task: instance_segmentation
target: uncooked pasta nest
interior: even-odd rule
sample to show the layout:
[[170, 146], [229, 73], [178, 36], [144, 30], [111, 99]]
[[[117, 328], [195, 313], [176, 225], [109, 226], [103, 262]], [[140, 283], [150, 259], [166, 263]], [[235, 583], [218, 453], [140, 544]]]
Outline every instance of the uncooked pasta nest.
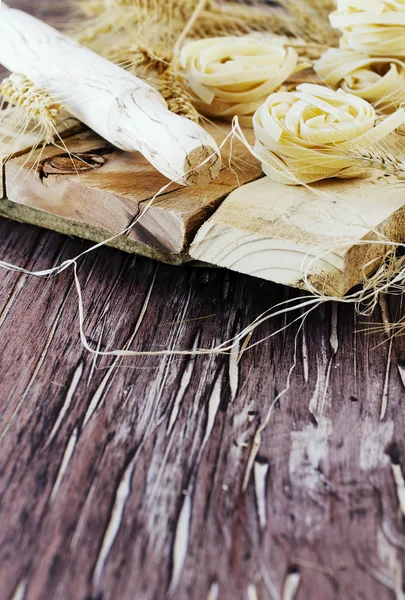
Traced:
[[337, 0], [337, 10], [330, 14], [330, 22], [333, 28], [340, 29], [343, 33], [340, 43], [340, 47], [350, 49], [367, 54], [376, 56], [405, 57], [405, 0]]
[[177, 66], [184, 83], [195, 99], [196, 107], [202, 115], [213, 117], [231, 117], [238, 115], [242, 124], [251, 125], [251, 119], [256, 109], [261, 105], [268, 95], [276, 90], [287, 80], [290, 75], [310, 65], [300, 61], [297, 52], [291, 48], [285, 48], [281, 45], [264, 40], [259, 40], [249, 36], [236, 37], [210, 38], [191, 42], [185, 45], [180, 54]]
[[326, 84], [335, 89], [340, 88], [347, 92], [360, 97], [368, 101], [384, 112], [393, 112], [405, 99], [405, 63], [399, 59], [385, 58], [375, 58], [353, 51], [333, 48], [328, 50], [319, 60], [314, 63], [314, 68], [318, 76], [324, 80]]
[[375, 110], [366, 100], [347, 93], [342, 90], [334, 91], [322, 86], [313, 84], [300, 84], [295, 92], [281, 92], [272, 94], [256, 112], [253, 118], [253, 123], [256, 139], [255, 150], [262, 163], [263, 172], [274, 180], [284, 184], [306, 184], [332, 177], [347, 178], [364, 176], [364, 166], [361, 160], [362, 154], [405, 122], [405, 111], [400, 109], [377, 125]]

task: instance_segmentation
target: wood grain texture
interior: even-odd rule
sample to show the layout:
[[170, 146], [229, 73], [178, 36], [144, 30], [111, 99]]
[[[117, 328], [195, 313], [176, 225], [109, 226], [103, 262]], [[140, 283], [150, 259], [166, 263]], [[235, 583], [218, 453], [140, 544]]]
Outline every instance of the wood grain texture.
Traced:
[[[297, 324], [238, 357], [138, 359], [93, 359], [82, 350], [78, 336], [77, 300], [71, 271], [48, 280], [0, 271], [0, 330], [3, 348], [0, 357], [0, 600], [201, 600], [394, 600], [402, 597], [405, 538], [401, 476], [405, 468], [404, 337], [387, 342], [391, 322], [403, 313], [400, 297], [384, 297], [371, 319], [355, 316], [354, 308], [329, 302], [309, 315], [297, 338]], [[94, 346], [102, 349], [127, 346], [134, 349], [206, 347], [230, 337], [272, 305], [303, 294], [271, 283], [225, 271], [169, 266], [107, 247], [88, 255], [78, 265], [85, 309], [84, 331]], [[48, 268], [89, 248], [89, 243], [27, 225], [0, 219], [0, 258], [34, 270]], [[296, 352], [296, 365], [290, 376], [290, 390], [278, 402], [269, 426], [264, 430], [252, 468], [248, 468], [255, 434], [275, 397], [284, 389]], [[286, 324], [285, 317], [264, 324], [251, 340], [253, 344]], [[384, 322], [384, 331], [364, 335], [360, 330]], [[381, 403], [388, 402], [385, 417], [380, 421]], [[45, 0], [34, 7], [46, 11]]]
[[307, 281], [320, 292], [332, 296], [343, 296], [379, 265], [387, 250], [387, 246], [376, 242], [387, 240], [393, 243], [403, 243], [405, 239], [405, 196], [403, 183], [394, 177], [386, 177], [377, 171], [365, 179], [347, 180], [326, 180], [312, 186], [283, 186], [266, 177], [242, 187], [230, 194], [207, 222], [202, 225], [192, 243], [189, 254], [195, 259], [287, 285], [308, 289]]
[[[3, 214], [20, 215], [20, 219], [40, 225], [48, 223], [51, 228], [73, 234], [84, 231], [85, 237], [98, 241], [106, 239], [127, 229], [145, 208], [152, 195], [163, 189], [162, 195], [156, 198], [142, 217], [126, 234], [112, 241], [112, 245], [171, 263], [187, 261], [187, 248], [196, 231], [230, 192], [238, 186], [262, 176], [260, 165], [241, 143], [233, 143], [233, 168], [224, 165], [218, 177], [210, 185], [186, 187], [174, 183], [168, 189], [164, 189], [168, 181], [139, 153], [126, 153], [116, 149], [94, 133], [87, 130], [63, 140], [72, 157], [61, 147], [57, 148], [50, 146], [35, 152], [30, 156], [24, 155], [12, 159], [5, 164], [5, 194], [10, 202], [35, 209], [31, 211], [10, 207], [7, 202], [2, 208]], [[220, 144], [230, 131], [230, 126], [213, 124], [208, 126], [210, 132]]]

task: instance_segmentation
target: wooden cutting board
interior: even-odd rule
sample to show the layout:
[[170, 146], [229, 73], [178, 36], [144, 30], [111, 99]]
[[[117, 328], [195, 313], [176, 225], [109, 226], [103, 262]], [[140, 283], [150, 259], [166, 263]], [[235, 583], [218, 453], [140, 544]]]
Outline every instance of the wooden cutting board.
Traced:
[[[81, 132], [63, 139], [71, 155], [62, 147], [48, 146], [29, 155], [21, 154], [6, 162], [4, 177], [4, 199], [1, 204], [1, 213], [12, 218], [96, 241], [102, 241], [128, 228], [145, 208], [152, 196], [167, 184], [167, 179], [154, 169], [140, 153], [128, 153], [120, 151], [89, 130], [83, 128]], [[230, 192], [239, 186], [263, 176], [260, 166], [241, 143], [232, 143], [232, 166], [229, 162], [230, 146], [223, 149], [223, 168], [215, 181], [208, 186], [184, 187], [174, 183], [152, 202], [150, 207], [128, 233], [117, 237], [111, 244], [129, 252], [135, 252], [170, 263], [179, 264], [190, 260], [187, 249], [196, 232]], [[222, 123], [209, 125], [210, 132], [220, 144], [230, 131], [230, 126]]]
[[303, 288], [308, 287], [304, 274], [311, 285], [326, 295], [342, 296], [377, 267], [388, 248], [386, 241], [401, 243], [405, 241], [405, 185], [394, 177], [386, 177], [379, 172], [375, 172], [365, 179], [343, 180], [325, 180], [309, 187], [287, 186], [273, 182], [268, 176], [233, 191], [210, 219], [201, 226], [191, 246], [190, 254], [193, 258], [286, 285]]
[[[342, 296], [378, 265], [387, 248], [385, 241], [405, 242], [405, 183], [376, 173], [365, 179], [323, 181], [309, 188], [276, 184], [263, 175], [260, 166], [243, 144], [235, 141], [225, 146], [223, 152], [223, 167], [218, 178], [208, 186], [184, 187], [173, 184], [154, 200], [144, 214], [151, 197], [168, 182], [139, 154], [119, 151], [92, 132], [72, 120], [59, 125], [64, 143], [27, 153], [31, 138], [21, 141], [19, 152], [5, 164], [3, 176], [3, 199], [0, 203], [0, 215], [99, 242], [117, 235], [109, 244], [129, 252], [135, 252], [172, 264], [181, 264], [193, 259], [292, 286], [305, 288], [308, 281], [324, 294]], [[215, 123], [209, 126], [210, 132], [220, 144], [231, 129], [225, 123]], [[119, 234], [132, 224], [132, 228], [124, 235]], [[246, 130], [251, 143], [253, 131]]]

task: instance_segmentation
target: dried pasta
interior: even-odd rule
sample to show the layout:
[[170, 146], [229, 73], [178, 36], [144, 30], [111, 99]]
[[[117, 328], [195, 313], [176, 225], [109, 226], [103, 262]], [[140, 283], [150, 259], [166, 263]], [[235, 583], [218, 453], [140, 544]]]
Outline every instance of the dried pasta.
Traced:
[[365, 167], [359, 162], [353, 161], [353, 151], [358, 147], [360, 151], [371, 147], [405, 122], [405, 111], [400, 109], [377, 125], [375, 110], [366, 100], [340, 90], [336, 91], [314, 84], [300, 84], [295, 92], [281, 92], [272, 94], [256, 112], [253, 119], [254, 130], [256, 138], [255, 151], [261, 160], [264, 173], [276, 181], [285, 184], [310, 183], [330, 177], [348, 178], [363, 176]]
[[376, 56], [405, 57], [405, 0], [337, 0], [337, 10], [330, 14], [330, 22], [333, 28], [340, 29], [343, 33], [340, 43], [341, 48], [350, 49], [363, 53]]
[[318, 76], [322, 78], [326, 84], [334, 89], [341, 88], [346, 92], [363, 98], [385, 112], [393, 112], [405, 99], [405, 63], [399, 59], [391, 58], [381, 58], [372, 57], [353, 51], [333, 48], [328, 50], [319, 60], [314, 63], [314, 68]]
[[231, 117], [238, 115], [243, 124], [251, 124], [251, 118], [256, 110], [270, 94], [276, 90], [294, 73], [309, 65], [301, 62], [295, 50], [264, 39], [258, 39], [248, 36], [236, 37], [210, 38], [191, 42], [184, 46], [179, 56], [178, 67], [186, 85], [195, 98], [196, 107], [201, 114], [212, 117]]

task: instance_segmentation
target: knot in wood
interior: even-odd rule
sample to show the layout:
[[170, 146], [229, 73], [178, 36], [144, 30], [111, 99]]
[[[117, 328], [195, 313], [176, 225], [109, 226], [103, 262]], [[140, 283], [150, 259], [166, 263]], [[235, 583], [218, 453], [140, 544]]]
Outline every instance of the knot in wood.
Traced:
[[100, 153], [89, 152], [79, 153], [72, 155], [65, 153], [49, 157], [42, 161], [39, 167], [41, 178], [51, 175], [74, 174], [85, 172], [100, 168], [107, 162], [107, 158]]

